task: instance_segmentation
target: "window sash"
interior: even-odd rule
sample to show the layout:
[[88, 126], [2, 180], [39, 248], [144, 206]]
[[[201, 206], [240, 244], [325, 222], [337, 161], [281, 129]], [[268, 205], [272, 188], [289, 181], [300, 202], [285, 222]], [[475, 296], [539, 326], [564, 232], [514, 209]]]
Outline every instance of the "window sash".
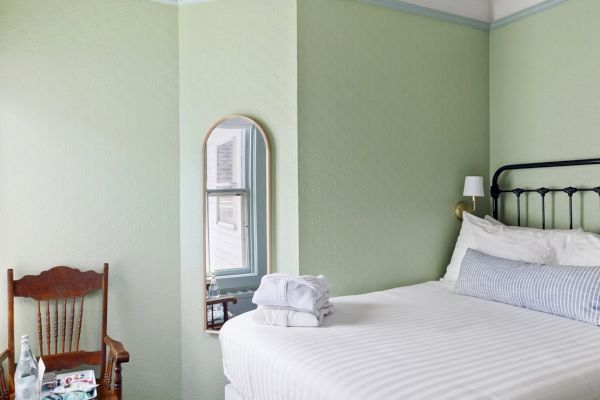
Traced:
[[[246, 247], [242, 250], [245, 254], [246, 266], [242, 268], [226, 268], [218, 270], [212, 270], [210, 253], [211, 249], [211, 230], [209, 225], [206, 233], [207, 251], [206, 255], [209, 268], [209, 274], [213, 273], [217, 276], [225, 278], [230, 278], [256, 275], [255, 240], [255, 234], [256, 216], [254, 194], [250, 189], [254, 182], [253, 136], [255, 132], [247, 132], [241, 140], [244, 149], [241, 153], [241, 158], [242, 166], [240, 174], [242, 178], [237, 184], [243, 187], [226, 187], [207, 188], [205, 201], [209, 204], [209, 198], [213, 196], [226, 195], [236, 196], [245, 196], [244, 207], [245, 217], [240, 228], [244, 230], [245, 238], [243, 245]], [[206, 220], [210, 223], [209, 210], [209, 206], [207, 210]], [[218, 218], [218, 204], [217, 206], [217, 220]]]
[[232, 196], [243, 196], [241, 213], [243, 213], [240, 217], [239, 226], [233, 225], [229, 227], [228, 224], [224, 224], [219, 221], [219, 209], [218, 198], [215, 205], [216, 209], [216, 215], [212, 216], [217, 220], [213, 228], [220, 229], [226, 229], [231, 228], [235, 230], [240, 230], [242, 251], [241, 257], [245, 260], [245, 266], [241, 267], [225, 268], [213, 270], [211, 263], [211, 232], [214, 234], [211, 229], [211, 220], [207, 214], [207, 220], [209, 224], [207, 231], [207, 258], [209, 265], [209, 270], [211, 274], [213, 273], [218, 276], [224, 276], [250, 274], [254, 273], [253, 250], [253, 235], [251, 231], [249, 221], [252, 217], [250, 214], [250, 203], [249, 198], [250, 191], [246, 189], [240, 190], [211, 190], [207, 195], [206, 201], [210, 205], [210, 197], [216, 198], [221, 195]]

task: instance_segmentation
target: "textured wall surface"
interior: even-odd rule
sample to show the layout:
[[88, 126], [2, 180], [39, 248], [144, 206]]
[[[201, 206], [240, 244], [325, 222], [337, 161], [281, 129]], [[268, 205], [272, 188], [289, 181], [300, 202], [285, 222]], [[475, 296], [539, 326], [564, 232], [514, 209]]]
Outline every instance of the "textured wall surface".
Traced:
[[[598, 156], [600, 89], [600, 26], [594, 18], [600, 11], [596, 0], [573, 0], [488, 33], [454, 24], [345, 0], [226, 0], [176, 8], [143, 0], [34, 1], [0, 0], [0, 241], [0, 289], [5, 287], [5, 266], [16, 267], [18, 277], [58, 263], [99, 268], [104, 260], [112, 263], [109, 333], [125, 342], [133, 357], [125, 372], [127, 398], [185, 398], [222, 399], [224, 382], [217, 337], [202, 333], [201, 145], [209, 125], [224, 115], [240, 113], [257, 118], [271, 136], [274, 162], [273, 258], [275, 271], [328, 275], [335, 295], [371, 291], [438, 278], [445, 269], [459, 226], [451, 214], [465, 175], [485, 175], [503, 163]], [[0, 291], [0, 349], [6, 341], [5, 299]], [[592, 173], [559, 172], [559, 179], [573, 178], [584, 182]], [[576, 200], [578, 212], [596, 218], [598, 208], [589, 209]], [[17, 321], [18, 333], [33, 330], [32, 320]], [[97, 332], [98, 321], [86, 321], [85, 332]], [[182, 396], [172, 384], [182, 378]], [[524, 180], [540, 179], [541, 173], [529, 173]]]
[[[490, 117], [491, 173], [502, 164], [593, 157], [600, 157], [600, 80], [598, 76], [600, 69], [600, 25], [598, 21], [600, 2], [593, 0], [572, 0], [530, 17], [492, 31], [490, 41]], [[506, 175], [506, 181], [519, 184], [552, 185], [584, 184], [598, 186], [598, 166], [556, 170], [532, 171]], [[575, 197], [576, 225], [580, 223], [583, 215], [585, 228], [597, 230], [600, 218], [596, 194], [585, 197], [596, 197], [591, 201], [582, 201], [578, 193]], [[547, 217], [559, 227], [566, 227], [567, 205], [566, 195], [554, 196], [556, 214], [547, 213]], [[541, 215], [539, 196], [533, 195], [529, 200], [527, 223], [540, 224]], [[514, 217], [515, 201], [507, 201], [506, 217]]]
[[439, 278], [447, 263], [459, 226], [451, 211], [460, 198], [464, 175], [487, 175], [489, 166], [488, 105], [488, 33], [458, 25], [345, 0], [306, 0], [298, 3], [299, 75], [299, 169], [300, 271], [306, 274], [324, 273], [330, 280], [335, 295], [364, 292]]
[[[180, 356], [179, 193], [177, 8], [143, 0], [64, 0], [58, 1], [0, 0], [0, 348], [6, 347], [6, 267], [14, 267], [17, 277], [56, 265], [69, 265], [100, 270], [104, 261], [111, 263], [108, 333], [125, 343], [132, 359], [124, 369], [125, 399], [179, 399]], [[83, 328], [94, 337], [84, 342], [88, 349], [98, 348], [100, 340], [97, 329], [100, 309], [86, 311]], [[35, 313], [25, 314], [28, 303], [19, 302], [16, 335], [27, 332], [35, 338]]]
[[202, 400], [223, 399], [224, 379], [217, 337], [203, 333], [201, 286], [203, 275], [201, 196], [202, 158], [202, 142], [211, 124], [223, 116], [239, 113], [254, 117], [263, 125], [271, 139], [273, 163], [273, 266], [278, 271], [298, 274], [297, 110], [296, 71], [296, 2], [292, 0], [229, 0], [180, 7], [180, 79], [181, 231], [182, 341], [183, 389], [185, 399], [198, 399], [197, 392], [202, 391]]

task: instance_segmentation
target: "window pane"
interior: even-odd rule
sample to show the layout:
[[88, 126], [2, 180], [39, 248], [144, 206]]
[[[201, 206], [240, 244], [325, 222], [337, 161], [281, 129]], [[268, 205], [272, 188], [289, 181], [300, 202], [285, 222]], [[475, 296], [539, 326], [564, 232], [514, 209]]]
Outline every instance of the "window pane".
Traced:
[[211, 190], [220, 189], [245, 188], [246, 173], [245, 169], [246, 163], [246, 141], [247, 132], [245, 129], [223, 128], [216, 128], [208, 139], [206, 150], [207, 170], [207, 189]]
[[227, 196], [221, 195], [217, 196], [218, 206], [218, 223], [224, 224], [235, 225], [235, 217], [236, 213], [234, 207], [235, 207], [234, 196]]
[[208, 196], [208, 245], [209, 267], [211, 272], [247, 268], [248, 266], [248, 231], [246, 217], [246, 195], [215, 194]]

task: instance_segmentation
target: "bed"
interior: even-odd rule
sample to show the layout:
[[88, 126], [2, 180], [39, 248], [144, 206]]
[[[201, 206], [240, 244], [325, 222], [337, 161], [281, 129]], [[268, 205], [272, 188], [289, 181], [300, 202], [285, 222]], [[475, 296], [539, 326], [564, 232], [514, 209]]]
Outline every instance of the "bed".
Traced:
[[[411, 286], [360, 295], [332, 298], [336, 314], [327, 318], [321, 328], [287, 328], [259, 325], [253, 321], [251, 312], [238, 316], [227, 323], [221, 331], [220, 336], [225, 374], [230, 383], [226, 388], [226, 400], [281, 400], [448, 399], [528, 399], [600, 399], [600, 327], [575, 320], [489, 300], [455, 294], [453, 282], [434, 281]], [[524, 164], [503, 167], [494, 176], [492, 187], [493, 213], [497, 218], [500, 194], [513, 193], [518, 199], [526, 189], [501, 189], [497, 183], [500, 172], [512, 169], [598, 164], [600, 160], [577, 160], [568, 162]], [[571, 226], [573, 221], [571, 199], [575, 192], [586, 188], [563, 190], [569, 197], [569, 214]], [[532, 189], [539, 192], [543, 203], [545, 193]]]

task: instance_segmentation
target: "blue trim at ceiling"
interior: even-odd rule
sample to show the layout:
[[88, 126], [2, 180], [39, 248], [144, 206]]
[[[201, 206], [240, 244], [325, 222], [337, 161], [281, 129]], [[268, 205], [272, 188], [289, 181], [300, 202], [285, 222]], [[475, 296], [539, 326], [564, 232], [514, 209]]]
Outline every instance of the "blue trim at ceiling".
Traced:
[[488, 31], [491, 25], [487, 22], [469, 18], [437, 10], [432, 9], [398, 0], [359, 0], [359, 2], [366, 3], [393, 9], [416, 15], [433, 18], [468, 26], [473, 28]]
[[508, 16], [491, 23], [490, 28], [493, 29], [509, 24], [516, 21], [538, 13], [542, 11], [556, 6], [567, 1], [568, 0], [547, 0], [543, 2], [523, 10], [517, 13]]
[[482, 21], [453, 14], [409, 3], [399, 0], [358, 0], [359, 2], [394, 9], [411, 14], [438, 19], [463, 25], [480, 30], [488, 31], [503, 26], [530, 16], [568, 1], [569, 0], [547, 0], [543, 2], [501, 19], [492, 23]]

